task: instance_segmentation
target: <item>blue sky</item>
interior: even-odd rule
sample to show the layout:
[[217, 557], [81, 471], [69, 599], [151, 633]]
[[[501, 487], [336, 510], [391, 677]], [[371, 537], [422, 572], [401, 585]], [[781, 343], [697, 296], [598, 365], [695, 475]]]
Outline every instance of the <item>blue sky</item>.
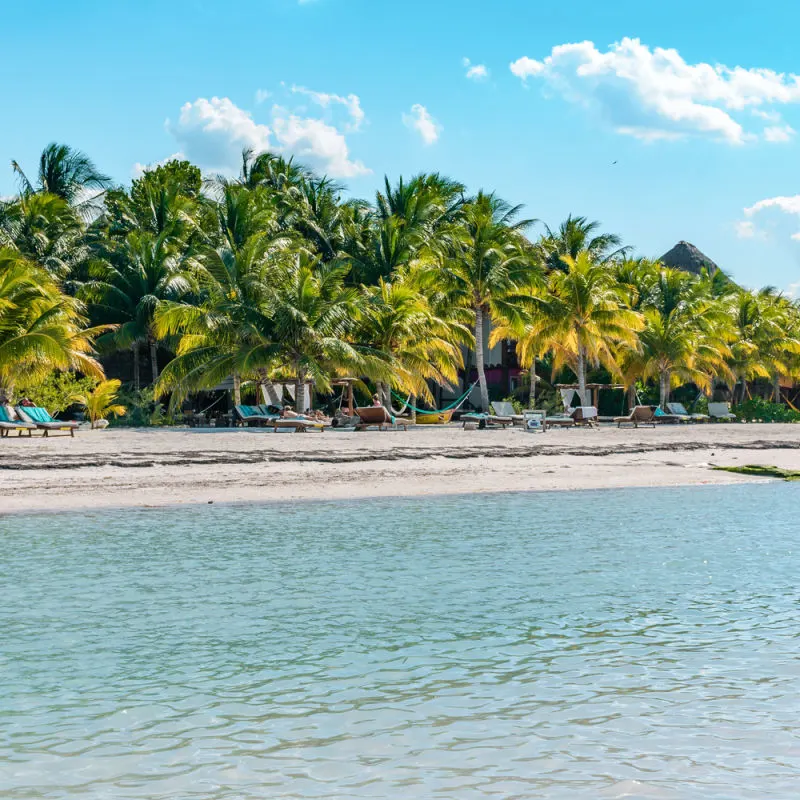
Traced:
[[[0, 153], [6, 165], [13, 157], [33, 173], [37, 154], [49, 141], [62, 141], [82, 149], [119, 182], [127, 182], [139, 167], [182, 153], [209, 171], [234, 170], [242, 145], [281, 149], [339, 177], [353, 195], [371, 197], [383, 178], [433, 169], [526, 206], [526, 214], [555, 225], [570, 212], [599, 220], [643, 255], [658, 256], [680, 239], [690, 240], [746, 286], [770, 283], [800, 295], [800, 235], [800, 166], [800, 84], [795, 32], [800, 28], [800, 3], [699, 0], [663, 3], [531, 0], [408, 0], [398, 3], [375, 0], [170, 0], [39, 2], [8, 0], [4, 5], [0, 44], [7, 72], [0, 89]], [[15, 188], [10, 169], [0, 169], [0, 196]]]

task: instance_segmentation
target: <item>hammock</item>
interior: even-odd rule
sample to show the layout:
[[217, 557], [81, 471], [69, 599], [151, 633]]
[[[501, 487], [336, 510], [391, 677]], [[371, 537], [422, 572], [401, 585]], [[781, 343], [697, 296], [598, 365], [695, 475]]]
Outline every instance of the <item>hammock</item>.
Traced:
[[448, 411], [455, 410], [461, 406], [478, 383], [477, 379], [467, 390], [463, 395], [444, 408], [439, 410], [421, 409], [414, 406], [409, 402], [410, 398], [405, 400], [393, 390], [391, 393], [398, 401], [404, 402], [403, 409], [397, 413], [402, 413], [408, 408], [417, 413], [426, 415], [431, 414], [443, 413]]

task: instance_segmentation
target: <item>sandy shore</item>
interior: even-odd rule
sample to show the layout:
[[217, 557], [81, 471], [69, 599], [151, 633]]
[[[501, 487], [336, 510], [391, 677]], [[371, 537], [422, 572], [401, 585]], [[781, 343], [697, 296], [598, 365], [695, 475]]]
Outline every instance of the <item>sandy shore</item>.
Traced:
[[407, 432], [376, 432], [274, 433], [258, 429], [220, 430], [159, 429], [82, 431], [73, 439], [66, 436], [3, 439], [0, 443], [0, 512], [53, 511], [174, 504], [329, 499], [519, 491], [738, 483], [755, 479], [710, 469], [716, 465], [765, 464], [800, 470], [800, 425], [726, 425], [669, 426], [638, 430], [613, 428], [557, 430], [532, 435], [518, 429], [467, 432], [458, 427], [418, 427]]

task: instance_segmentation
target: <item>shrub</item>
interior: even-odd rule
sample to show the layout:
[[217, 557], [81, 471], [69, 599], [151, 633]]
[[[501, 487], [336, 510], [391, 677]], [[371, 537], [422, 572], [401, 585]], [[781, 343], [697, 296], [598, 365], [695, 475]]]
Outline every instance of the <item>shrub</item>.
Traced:
[[44, 380], [37, 383], [27, 383], [19, 384], [14, 387], [14, 401], [27, 397], [38, 405], [44, 407], [54, 416], [64, 411], [73, 404], [73, 396], [86, 394], [92, 391], [96, 383], [95, 379], [84, 377], [79, 377], [75, 372], [53, 372]]
[[770, 402], [761, 398], [753, 398], [735, 406], [732, 410], [739, 420], [745, 421], [774, 422], [800, 422], [800, 413], [782, 404]]

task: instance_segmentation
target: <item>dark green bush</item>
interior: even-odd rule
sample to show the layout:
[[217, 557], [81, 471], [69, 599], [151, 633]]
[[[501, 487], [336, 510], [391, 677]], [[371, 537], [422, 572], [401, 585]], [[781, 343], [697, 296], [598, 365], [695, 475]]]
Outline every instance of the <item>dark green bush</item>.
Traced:
[[779, 422], [785, 423], [792, 422], [800, 422], [800, 413], [782, 404], [775, 403], [759, 398], [753, 398], [735, 406], [732, 410], [740, 421]]

